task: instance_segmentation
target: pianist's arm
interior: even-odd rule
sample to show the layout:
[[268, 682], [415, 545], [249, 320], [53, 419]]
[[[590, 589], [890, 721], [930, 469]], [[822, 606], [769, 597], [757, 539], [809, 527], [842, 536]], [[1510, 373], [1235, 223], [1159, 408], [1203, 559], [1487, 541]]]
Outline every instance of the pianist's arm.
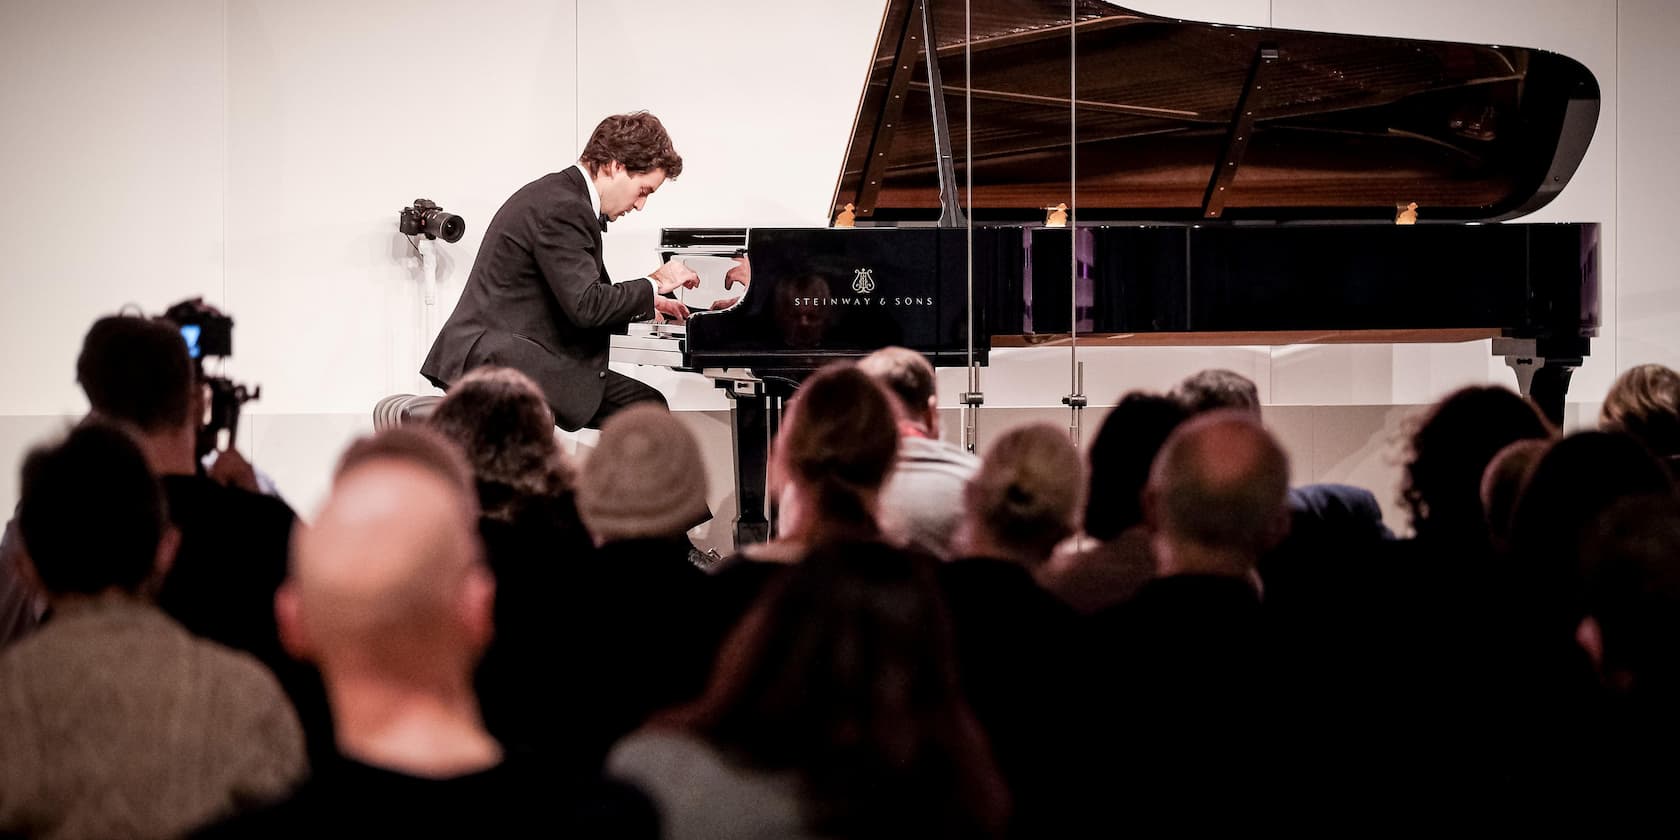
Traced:
[[599, 224], [586, 201], [580, 210], [569, 202], [555, 213], [535, 214], [531, 241], [533, 256], [564, 314], [575, 327], [588, 329], [621, 325], [635, 319], [652, 317], [654, 310], [654, 286], [643, 277], [619, 284], [611, 284], [596, 265], [597, 240], [590, 228]]

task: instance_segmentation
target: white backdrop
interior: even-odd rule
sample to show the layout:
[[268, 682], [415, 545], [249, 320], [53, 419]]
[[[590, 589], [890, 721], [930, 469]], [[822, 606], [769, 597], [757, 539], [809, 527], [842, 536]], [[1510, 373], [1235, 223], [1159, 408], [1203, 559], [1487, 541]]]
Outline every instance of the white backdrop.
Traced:
[[[502, 200], [525, 181], [567, 165], [600, 115], [644, 107], [662, 116], [686, 159], [686, 173], [607, 234], [610, 270], [623, 277], [649, 270], [659, 226], [823, 223], [879, 21], [882, 0], [783, 0], [445, 3], [212, 0], [6, 0], [0, 10], [0, 186], [8, 204], [0, 272], [0, 347], [6, 370], [0, 394], [0, 505], [13, 503], [20, 453], [85, 408], [73, 381], [74, 353], [89, 322], [130, 302], [154, 312], [189, 294], [203, 294], [237, 318], [234, 377], [263, 385], [241, 444], [306, 514], [322, 491], [331, 462], [348, 439], [370, 427], [371, 405], [384, 394], [417, 390], [422, 300], [406, 243], [394, 233], [395, 210], [421, 196], [467, 218], [467, 238], [439, 248], [444, 284], [440, 321], [460, 290], [485, 225]], [[1564, 52], [1591, 67], [1604, 95], [1599, 128], [1585, 162], [1567, 190], [1535, 219], [1597, 221], [1604, 225], [1604, 329], [1571, 391], [1571, 418], [1589, 418], [1616, 371], [1647, 360], [1680, 366], [1680, 285], [1667, 209], [1680, 184], [1671, 156], [1680, 118], [1672, 81], [1680, 67], [1680, 5], [1662, 0], [1269, 0], [1134, 0], [1142, 12], [1251, 25], [1516, 44]], [[1259, 381], [1269, 421], [1291, 448], [1298, 480], [1348, 480], [1369, 485], [1387, 502], [1395, 493], [1394, 439], [1411, 410], [1464, 383], [1512, 381], [1484, 342], [1461, 345], [1130, 350], [1087, 354], [1087, 392], [1101, 405], [1131, 387], [1159, 388], [1204, 365], [1232, 366]], [[985, 377], [987, 431], [1030, 417], [1066, 422], [1067, 358], [1041, 351], [997, 354]], [[708, 442], [715, 505], [728, 494], [722, 401], [702, 379], [643, 369]], [[953, 400], [962, 377], [947, 372], [945, 400]]]

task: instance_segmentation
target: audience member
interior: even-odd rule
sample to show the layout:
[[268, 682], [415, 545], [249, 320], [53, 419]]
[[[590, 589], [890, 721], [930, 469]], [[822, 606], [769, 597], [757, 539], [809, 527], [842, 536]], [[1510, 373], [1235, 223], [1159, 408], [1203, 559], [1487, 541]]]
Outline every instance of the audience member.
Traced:
[[1422, 420], [1410, 439], [1402, 493], [1416, 538], [1429, 546], [1429, 553], [1447, 550], [1485, 557], [1487, 546], [1487, 527], [1480, 495], [1481, 479], [1489, 463], [1505, 446], [1522, 439], [1543, 439], [1551, 437], [1554, 431], [1533, 404], [1504, 387], [1479, 386], [1461, 389], [1439, 401]]
[[1074, 836], [1088, 807], [1082, 726], [1097, 709], [1083, 706], [1088, 694], [1078, 677], [1090, 665], [1079, 656], [1082, 627], [1072, 609], [1035, 582], [1032, 572], [1044, 566], [1055, 547], [1073, 533], [1081, 513], [1082, 463], [1065, 430], [1048, 424], [1031, 424], [1008, 430], [991, 443], [980, 469], [965, 489], [965, 515], [958, 533], [959, 558], [938, 568], [938, 579], [950, 607], [962, 686], [991, 743], [1016, 805], [1013, 836]]
[[1599, 422], [1601, 428], [1607, 431], [1622, 431], [1639, 441], [1658, 457], [1667, 460], [1672, 468], [1680, 457], [1680, 373], [1660, 364], [1644, 364], [1626, 370], [1612, 385], [1601, 407]]
[[[1368, 554], [1373, 543], [1393, 538], [1382, 519], [1382, 511], [1373, 493], [1366, 489], [1338, 483], [1313, 483], [1292, 487], [1288, 496], [1292, 522], [1287, 539], [1262, 559], [1259, 569], [1274, 607], [1284, 606], [1301, 621], [1311, 623], [1325, 609], [1323, 601], [1336, 598], [1337, 585], [1329, 581], [1343, 573], [1350, 557]], [[1261, 421], [1261, 410], [1256, 383], [1233, 371], [1213, 368], [1189, 376], [1174, 389], [1173, 394], [1192, 416], [1216, 410], [1236, 410]]]
[[[1504, 805], [1518, 792], [1511, 780], [1510, 746], [1504, 739], [1512, 709], [1499, 672], [1509, 655], [1504, 636], [1511, 579], [1496, 555], [1480, 492], [1487, 465], [1507, 446], [1521, 440], [1547, 441], [1554, 432], [1532, 403], [1504, 387], [1475, 386], [1450, 393], [1423, 415], [1411, 435], [1402, 478], [1402, 502], [1409, 510], [1414, 536], [1383, 546], [1362, 578], [1347, 585], [1346, 609], [1331, 626], [1333, 656], [1350, 664], [1339, 683], [1351, 692], [1342, 705], [1363, 711], [1346, 722], [1368, 733], [1360, 743], [1371, 754], [1387, 757], [1369, 764], [1373, 791], [1393, 791], [1380, 808], [1421, 796], [1426, 805], [1419, 817]], [[1370, 726], [1372, 717], [1392, 722], [1381, 728]]]
[[[1620, 433], [1580, 432], [1557, 442], [1536, 465], [1513, 517], [1513, 617], [1508, 625], [1510, 644], [1497, 672], [1508, 701], [1504, 725], [1519, 813], [1557, 810], [1559, 802], [1584, 805], [1580, 813], [1599, 815], [1610, 805], [1630, 805], [1671, 820], [1666, 807], [1675, 775], [1667, 758], [1680, 743], [1680, 730], [1671, 721], [1674, 696], [1666, 683], [1674, 669], [1650, 658], [1643, 644], [1669, 642], [1671, 629], [1655, 618], [1660, 610], [1672, 610], [1673, 553], [1672, 535], [1663, 531], [1673, 523], [1675, 498], [1666, 473], [1641, 444]], [[1645, 522], [1630, 521], [1631, 514], [1648, 516]]]
[[715, 602], [711, 578], [690, 559], [695, 553], [686, 531], [711, 516], [706, 504], [706, 472], [697, 440], [679, 418], [659, 407], [632, 406], [605, 421], [597, 445], [584, 464], [577, 496], [586, 523], [599, 544], [593, 558], [579, 565], [569, 590], [566, 626], [587, 644], [575, 644], [578, 677], [593, 689], [586, 700], [584, 747], [597, 765], [615, 741], [637, 728], [655, 711], [696, 698], [704, 687], [715, 654], [738, 613], [728, 613]]
[[50, 617], [35, 634], [0, 653], [0, 834], [46, 838], [173, 838], [208, 821], [285, 795], [307, 770], [302, 733], [290, 704], [269, 672], [249, 656], [194, 637], [150, 602], [147, 596], [167, 569], [178, 544], [178, 532], [169, 526], [162, 491], [132, 439], [114, 427], [95, 422], [76, 428], [62, 443], [34, 450], [23, 465], [17, 520], [25, 569], [52, 605]]
[[1530, 438], [1513, 442], [1505, 447], [1489, 462], [1482, 479], [1480, 493], [1491, 544], [1494, 550], [1501, 554], [1509, 550], [1512, 513], [1533, 467], [1551, 444], [1550, 438]]
[[1174, 387], [1170, 395], [1182, 405], [1190, 415], [1197, 415], [1217, 410], [1237, 410], [1259, 417], [1261, 412], [1261, 404], [1256, 384], [1245, 376], [1227, 369], [1205, 369], [1189, 376]]
[[1598, 813], [1627, 814], [1633, 828], [1643, 816], [1647, 827], [1672, 822], [1670, 805], [1675, 783], [1680, 780], [1672, 759], [1680, 745], [1680, 724], [1673, 711], [1680, 692], [1680, 590], [1680, 504], [1672, 494], [1631, 497], [1618, 501], [1593, 521], [1582, 541], [1587, 616], [1576, 633], [1608, 694], [1602, 721], [1605, 743], [1596, 763], [1581, 774], [1598, 783], [1583, 792], [1600, 794], [1598, 801], [1588, 800]]
[[[497, 582], [494, 637], [478, 669], [476, 684], [486, 724], [498, 741], [513, 749], [558, 749], [583, 718], [580, 712], [585, 696], [568, 696], [564, 702], [552, 695], [530, 690], [531, 675], [543, 673], [575, 645], [580, 624], [572, 609], [557, 609], [569, 593], [578, 591], [578, 580], [594, 549], [579, 516], [573, 490], [575, 470], [555, 441], [553, 415], [541, 391], [524, 373], [508, 368], [489, 366], [472, 370], [455, 383], [426, 419], [426, 424], [457, 445], [471, 467], [471, 482], [481, 510], [478, 527], [490, 569]], [[588, 595], [570, 601], [578, 606], [588, 602]]]
[[1047, 562], [1054, 548], [1074, 532], [1082, 509], [1083, 469], [1078, 453], [1064, 431], [1048, 424], [1032, 424], [1008, 430], [996, 439], [978, 473], [968, 482], [963, 494], [964, 510], [958, 543], [962, 556], [1003, 560], [1022, 570], [1034, 570]]
[[521, 523], [532, 512], [544, 520], [552, 516], [556, 507], [569, 510], [575, 470], [555, 441], [553, 417], [538, 387], [525, 374], [510, 368], [490, 366], [475, 369], [462, 377], [426, 418], [426, 423], [459, 446], [471, 465], [483, 518], [500, 523]]
[[14, 520], [8, 522], [0, 539], [0, 650], [32, 633], [39, 623], [47, 608], [46, 597], [32, 586], [21, 565], [25, 562]]
[[[1287, 532], [1290, 522], [1286, 499], [1289, 471], [1284, 451], [1250, 414], [1227, 409], [1193, 417], [1172, 433], [1153, 465], [1145, 492], [1145, 508], [1152, 529], [1159, 576], [1144, 585], [1132, 601], [1097, 616], [1101, 639], [1115, 655], [1114, 685], [1104, 692], [1126, 749], [1116, 753], [1118, 781], [1140, 802], [1140, 813], [1165, 813], [1185, 803], [1185, 780], [1194, 779], [1193, 803], [1250, 806], [1260, 794], [1273, 706], [1264, 659], [1268, 652], [1257, 563]], [[1196, 822], [1220, 814], [1212, 812], [1184, 816]]]
[[881, 492], [882, 505], [892, 520], [891, 524], [902, 530], [910, 545], [933, 556], [947, 558], [953, 555], [953, 538], [963, 510], [962, 489], [978, 468], [979, 459], [962, 447], [939, 440], [940, 430], [934, 368], [921, 353], [901, 347], [889, 347], [872, 353], [859, 362], [858, 367], [881, 385], [889, 397], [900, 438], [898, 457], [891, 474]]
[[1129, 600], [1156, 572], [1142, 509], [1142, 492], [1155, 456], [1171, 432], [1188, 416], [1177, 399], [1141, 392], [1126, 393], [1105, 418], [1087, 452], [1088, 481], [1082, 534], [1064, 543], [1037, 573], [1040, 583], [1081, 613], [1088, 615]]
[[745, 550], [746, 559], [794, 562], [812, 547], [835, 540], [864, 541], [885, 539], [877, 518], [881, 486], [894, 465], [900, 441], [889, 400], [873, 379], [852, 365], [838, 363], [820, 370], [805, 382], [790, 403], [770, 458], [770, 488], [777, 505], [777, 538], [769, 543]]
[[286, 556], [296, 518], [292, 510], [278, 498], [219, 483], [204, 474], [194, 452], [204, 395], [179, 330], [169, 323], [136, 317], [115, 316], [98, 319], [85, 337], [76, 366], [77, 378], [89, 400], [91, 417], [119, 422], [133, 434], [165, 493], [169, 518], [181, 534], [181, 546], [157, 596], [158, 605], [193, 633], [252, 654], [273, 670], [295, 705], [314, 754], [331, 746], [330, 724], [317, 673], [291, 659], [281, 648], [273, 611], [274, 596], [285, 574]]
[[1579, 545], [1592, 521], [1619, 500], [1630, 496], [1671, 494], [1674, 486], [1665, 467], [1631, 436], [1613, 432], [1584, 431], [1569, 435], [1550, 446], [1535, 464], [1512, 513], [1510, 563], [1517, 601], [1516, 617], [1534, 621], [1521, 629], [1528, 641], [1555, 651], [1575, 651], [1575, 630], [1585, 615], [1585, 591]]
[[640, 831], [652, 837], [654, 820], [636, 796], [559, 772], [552, 757], [506, 752], [482, 724], [471, 680], [491, 635], [495, 582], [483, 561], [470, 468], [457, 450], [434, 431], [400, 426], [348, 451], [313, 528], [300, 532], [276, 607], [289, 650], [318, 664], [329, 691], [339, 754], [318, 771], [294, 797], [270, 810], [222, 827], [216, 836], [510, 836], [534, 832], [609, 837]]
[[950, 647], [948, 624], [928, 561], [878, 543], [856, 544], [823, 543], [768, 588], [727, 642], [705, 695], [694, 703], [666, 713], [616, 746], [608, 761], [609, 772], [643, 787], [658, 804], [666, 840], [727, 837], [828, 838], [1001, 837], [1008, 810], [1008, 795], [960, 689]]

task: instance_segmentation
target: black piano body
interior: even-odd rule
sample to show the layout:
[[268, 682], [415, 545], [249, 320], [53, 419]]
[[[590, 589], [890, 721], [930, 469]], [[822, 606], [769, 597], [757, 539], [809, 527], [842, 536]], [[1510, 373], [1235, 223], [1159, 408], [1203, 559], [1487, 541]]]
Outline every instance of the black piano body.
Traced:
[[[1491, 340], [1513, 366], [1521, 389], [1559, 423], [1570, 374], [1585, 358], [1599, 326], [1598, 225], [1502, 223], [1545, 205], [1562, 190], [1584, 155], [1598, 116], [1598, 84], [1579, 62], [1541, 50], [1261, 29], [1166, 20], [1087, 0], [1073, 13], [1059, 0], [890, 0], [830, 213], [849, 228], [667, 229], [660, 248], [667, 255], [747, 252], [754, 282], [733, 308], [694, 315], [680, 344], [681, 367], [713, 371], [735, 397], [741, 543], [769, 536], [761, 479], [779, 402], [812, 369], [892, 344], [918, 349], [940, 366], [984, 364], [993, 345], [1267, 344]], [[1070, 225], [1048, 224], [1046, 209], [1067, 204]], [[938, 61], [928, 63], [924, 43], [937, 43]], [[1395, 224], [1410, 209], [1418, 223]]]

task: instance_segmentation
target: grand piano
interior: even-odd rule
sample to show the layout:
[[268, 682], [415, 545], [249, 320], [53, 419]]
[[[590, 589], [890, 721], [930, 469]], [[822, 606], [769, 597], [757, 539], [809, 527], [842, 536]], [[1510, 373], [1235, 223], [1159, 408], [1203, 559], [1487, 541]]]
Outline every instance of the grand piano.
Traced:
[[[1599, 93], [1593, 74], [1571, 58], [1533, 49], [1240, 27], [1163, 19], [1092, 0], [889, 0], [830, 209], [832, 228], [666, 229], [660, 239], [665, 256], [748, 254], [754, 281], [733, 307], [694, 315], [685, 328], [653, 327], [614, 339], [613, 358], [707, 372], [734, 398], [740, 544], [769, 536], [763, 469], [781, 403], [810, 370], [894, 343], [919, 350], [940, 365], [984, 366], [991, 347], [1470, 341], [1484, 339], [1513, 366], [1520, 389], [1559, 423], [1571, 372], [1583, 362], [1599, 324], [1598, 224], [1506, 224], [1550, 202], [1576, 172], [1597, 124]], [[972, 409], [984, 400], [973, 386], [962, 398]], [[1084, 405], [1077, 386], [1063, 402]]]

